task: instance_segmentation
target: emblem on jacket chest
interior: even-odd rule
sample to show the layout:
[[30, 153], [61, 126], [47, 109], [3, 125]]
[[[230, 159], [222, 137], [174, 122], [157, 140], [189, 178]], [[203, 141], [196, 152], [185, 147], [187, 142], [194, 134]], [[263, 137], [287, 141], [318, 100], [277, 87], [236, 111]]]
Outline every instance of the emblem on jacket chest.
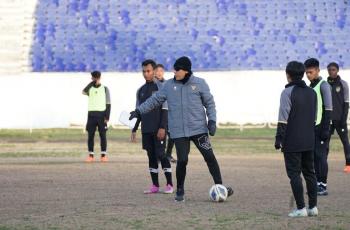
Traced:
[[338, 94], [341, 90], [341, 87], [339, 86], [336, 87], [336, 91]]

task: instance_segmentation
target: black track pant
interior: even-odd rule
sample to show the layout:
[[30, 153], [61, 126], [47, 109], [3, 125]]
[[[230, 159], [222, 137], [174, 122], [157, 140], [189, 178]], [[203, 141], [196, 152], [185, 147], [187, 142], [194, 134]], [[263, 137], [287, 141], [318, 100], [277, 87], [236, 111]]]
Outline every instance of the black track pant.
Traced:
[[298, 209], [301, 209], [305, 207], [303, 187], [302, 180], [300, 174], [302, 173], [306, 182], [307, 193], [309, 200], [309, 208], [314, 208], [317, 204], [317, 184], [316, 177], [314, 169], [314, 155], [313, 151], [306, 151], [308, 152], [288, 153], [284, 153], [285, 164], [288, 177], [289, 177], [292, 190], [296, 203]]
[[327, 151], [329, 143], [329, 140], [323, 141], [320, 138], [320, 131], [319, 127], [316, 127], [315, 138], [314, 162], [314, 165], [316, 174], [317, 182], [321, 182], [322, 183], [327, 184], [328, 172], [328, 151]]
[[107, 150], [107, 140], [106, 135], [107, 127], [105, 122], [104, 121], [104, 117], [102, 117], [88, 116], [88, 122], [87, 120], [86, 130], [88, 133], [88, 151], [90, 152], [94, 152], [94, 138], [96, 130], [96, 126], [98, 128], [100, 139], [101, 150], [102, 152], [106, 152]]
[[[348, 131], [347, 124], [342, 124], [338, 121], [332, 121], [331, 129], [331, 133], [334, 134], [335, 129], [336, 130], [339, 136], [343, 146], [344, 153], [346, 164], [346, 165], [350, 165], [350, 149], [348, 135]], [[327, 149], [327, 152], [329, 152], [329, 146]]]
[[174, 141], [177, 153], [177, 164], [176, 171], [177, 185], [177, 189], [184, 189], [184, 185], [186, 173], [186, 168], [188, 161], [188, 157], [190, 150], [190, 140], [194, 143], [204, 158], [206, 162], [215, 184], [222, 184], [222, 180], [219, 166], [210, 143], [209, 139], [208, 134], [199, 134], [201, 135], [190, 136], [192, 137], [175, 138]]
[[172, 185], [172, 174], [171, 167], [170, 163], [165, 154], [165, 140], [163, 141], [158, 140], [157, 135], [156, 133], [145, 133], [143, 134], [142, 135], [142, 139], [143, 149], [147, 151], [147, 153], [149, 161], [149, 168], [152, 181], [153, 185], [159, 187], [159, 183], [158, 174], [159, 174], [158, 167], [158, 161], [160, 161], [163, 170], [168, 184]]

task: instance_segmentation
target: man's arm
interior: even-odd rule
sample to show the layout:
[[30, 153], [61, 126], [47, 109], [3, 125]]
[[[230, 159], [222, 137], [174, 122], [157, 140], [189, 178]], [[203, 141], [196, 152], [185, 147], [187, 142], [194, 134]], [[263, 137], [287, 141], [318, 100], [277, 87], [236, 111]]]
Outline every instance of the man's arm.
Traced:
[[[130, 138], [131, 142], [136, 142], [136, 133], [139, 127], [140, 121], [141, 123], [141, 119], [142, 118], [138, 117], [133, 129], [132, 128], [131, 136]], [[139, 88], [136, 93], [136, 107], [138, 107], [140, 103], [139, 100], [139, 92], [141, 88]]]
[[106, 104], [105, 119], [107, 121], [109, 121], [111, 109], [111, 102], [109, 89], [106, 87], [105, 86], [106, 96]]
[[211, 93], [208, 85], [204, 79], [202, 79], [203, 81], [201, 84], [200, 89], [200, 93], [202, 100], [203, 105], [206, 109], [206, 113], [209, 121], [210, 120], [216, 122], [216, 107], [213, 95]]
[[343, 80], [341, 80], [341, 81], [343, 88], [344, 99], [343, 112], [341, 119], [341, 124], [346, 125], [347, 123], [348, 114], [349, 108], [349, 88], [347, 82]]
[[160, 126], [157, 134], [157, 138], [160, 140], [164, 140], [166, 135], [166, 131], [168, 122], [168, 110], [166, 109], [161, 109], [161, 117]]
[[160, 106], [166, 101], [166, 93], [164, 88], [163, 88], [155, 93], [143, 103], [136, 108], [140, 113], [140, 114], [144, 114], [147, 113]]
[[89, 95], [89, 92], [90, 88], [94, 86], [95, 82], [93, 81], [91, 82], [83, 89], [82, 94], [85, 95]]
[[291, 87], [286, 89], [281, 93], [280, 100], [280, 105], [279, 109], [278, 122], [275, 139], [275, 150], [280, 149], [283, 147], [284, 143], [283, 144], [284, 139], [290, 112], [291, 110], [291, 93], [293, 88]]
[[137, 131], [139, 127], [139, 123], [140, 125], [141, 120], [142, 119], [138, 118], [135, 124], [133, 129], [132, 130], [133, 133], [137, 132]]
[[329, 84], [329, 83], [324, 81], [321, 85], [320, 88], [323, 102], [324, 110], [322, 114], [321, 129], [321, 140], [323, 140], [323, 141], [328, 139], [330, 135], [330, 124], [332, 109], [333, 109], [332, 100], [331, 88]]
[[333, 108], [332, 99], [331, 87], [328, 82], [324, 81], [321, 85], [320, 87], [323, 103], [324, 107], [326, 111], [332, 111]]

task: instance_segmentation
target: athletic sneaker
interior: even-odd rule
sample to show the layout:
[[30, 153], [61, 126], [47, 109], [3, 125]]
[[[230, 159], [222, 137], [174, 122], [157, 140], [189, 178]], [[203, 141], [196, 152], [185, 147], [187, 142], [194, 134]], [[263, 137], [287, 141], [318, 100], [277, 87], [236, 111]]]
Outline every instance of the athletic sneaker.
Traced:
[[144, 191], [144, 194], [152, 194], [160, 192], [159, 191], [159, 187], [155, 186], [156, 185], [151, 185], [151, 187], [147, 190]]
[[287, 215], [290, 217], [307, 217], [308, 215], [306, 208], [305, 207], [302, 209], [295, 209]]
[[85, 162], [90, 163], [94, 162], [94, 157], [89, 155], [87, 159], [86, 158]]
[[164, 193], [168, 194], [172, 194], [174, 191], [173, 186], [169, 184], [167, 184], [164, 189]]
[[311, 209], [307, 209], [308, 216], [318, 216], [318, 210], [316, 206], [315, 207]]
[[327, 187], [323, 186], [324, 185], [319, 185], [318, 188], [317, 195], [320, 196], [327, 196], [328, 194]]
[[228, 193], [228, 197], [234, 194], [234, 191], [231, 187], [227, 186], [226, 186]]
[[103, 162], [108, 162], [108, 158], [105, 154], [105, 156], [101, 156], [100, 161]]
[[175, 202], [183, 202], [185, 201], [184, 194], [184, 190], [182, 189], [177, 189], [175, 198]]
[[346, 165], [344, 169], [345, 174], [346, 173], [350, 173], [350, 165]]

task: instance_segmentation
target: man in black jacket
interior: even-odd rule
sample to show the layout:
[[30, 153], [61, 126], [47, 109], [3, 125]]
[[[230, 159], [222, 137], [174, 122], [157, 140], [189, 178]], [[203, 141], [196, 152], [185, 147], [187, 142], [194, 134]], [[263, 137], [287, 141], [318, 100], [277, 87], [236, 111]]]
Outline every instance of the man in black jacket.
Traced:
[[[287, 215], [290, 217], [318, 216], [317, 201], [317, 183], [314, 168], [314, 150], [316, 107], [316, 95], [314, 91], [308, 87], [302, 79], [305, 71], [304, 65], [299, 62], [293, 61], [287, 64], [286, 71], [287, 79], [288, 83], [283, 91], [281, 95], [279, 112], [278, 125], [275, 141], [275, 148], [283, 151], [287, 174], [289, 178], [294, 197], [296, 201], [297, 208]], [[302, 180], [300, 176], [301, 171], [306, 182], [307, 192], [309, 199], [309, 209], [305, 208]]]
[[[166, 178], [167, 183], [163, 192], [166, 193], [173, 193], [172, 172], [170, 163], [165, 154], [166, 131], [167, 127], [168, 115], [167, 105], [165, 102], [162, 107], [157, 107], [149, 113], [141, 115], [132, 131], [131, 137], [131, 141], [135, 143], [137, 129], [141, 121], [142, 141], [143, 150], [146, 150], [149, 160], [149, 169], [152, 181], [152, 184], [149, 189], [144, 191], [145, 194], [159, 193], [158, 166], [158, 160], [161, 164]], [[138, 89], [136, 97], [136, 106], [138, 106], [145, 101], [161, 88], [162, 84], [154, 78], [154, 71], [157, 64], [152, 60], [149, 59], [142, 62], [143, 75], [146, 81], [147, 82]]]
[[311, 83], [309, 87], [313, 88], [316, 93], [317, 99], [317, 111], [315, 131], [315, 149], [314, 164], [318, 185], [318, 195], [328, 195], [327, 185], [328, 173], [328, 161], [327, 163], [328, 155], [327, 148], [329, 140], [330, 134], [330, 122], [332, 110], [332, 99], [331, 90], [330, 86], [327, 81], [323, 79], [319, 75], [320, 70], [319, 67], [319, 61], [314, 58], [310, 58], [304, 62], [307, 77]]
[[[349, 88], [347, 82], [340, 78], [338, 74], [339, 70], [339, 64], [332, 62], [327, 66], [328, 74], [329, 72], [328, 82], [331, 86], [332, 90], [332, 95], [333, 109], [331, 117], [332, 121], [331, 128], [331, 135], [336, 130], [340, 138], [343, 145], [344, 153], [346, 161], [346, 165], [344, 169], [344, 173], [350, 173], [350, 149], [348, 135], [347, 120], [348, 116], [349, 104]], [[329, 151], [329, 148], [326, 150]]]

